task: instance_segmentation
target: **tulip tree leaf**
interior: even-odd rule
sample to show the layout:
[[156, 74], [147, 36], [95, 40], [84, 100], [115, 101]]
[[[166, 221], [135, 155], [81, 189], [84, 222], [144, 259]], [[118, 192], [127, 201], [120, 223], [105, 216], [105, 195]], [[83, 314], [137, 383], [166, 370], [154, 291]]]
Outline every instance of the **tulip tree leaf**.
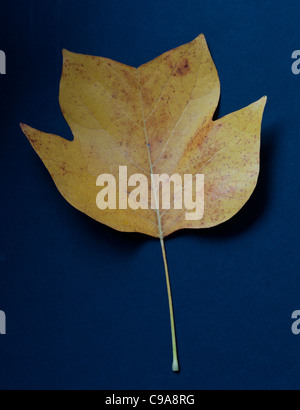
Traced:
[[[44, 133], [21, 123], [23, 131], [49, 171], [59, 191], [69, 203], [92, 218], [119, 231], [140, 233], [160, 238], [166, 270], [171, 319], [173, 350], [173, 370], [178, 370], [174, 320], [170, 286], [163, 238], [180, 229], [189, 228], [208, 228], [221, 224], [235, 215], [248, 200], [256, 186], [259, 172], [260, 135], [262, 117], [266, 101], [266, 96], [243, 109], [215, 121], [212, 119], [220, 98], [220, 84], [218, 74], [207, 46], [204, 36], [200, 35], [192, 42], [165, 53], [154, 60], [136, 69], [105, 58], [77, 54], [64, 50], [63, 70], [60, 86], [60, 103], [63, 114], [73, 133], [74, 141], [69, 141], [58, 136]], [[128, 175], [139, 173], [147, 178], [150, 188], [153, 174], [183, 175], [188, 174], [205, 174], [205, 206], [203, 219], [197, 220], [187, 220], [183, 209], [162, 209], [160, 203], [157, 209], [113, 209], [99, 210], [96, 204], [96, 197], [99, 190], [95, 181], [100, 174], [108, 173], [116, 176], [118, 193], [118, 174], [120, 165], [127, 166]]]

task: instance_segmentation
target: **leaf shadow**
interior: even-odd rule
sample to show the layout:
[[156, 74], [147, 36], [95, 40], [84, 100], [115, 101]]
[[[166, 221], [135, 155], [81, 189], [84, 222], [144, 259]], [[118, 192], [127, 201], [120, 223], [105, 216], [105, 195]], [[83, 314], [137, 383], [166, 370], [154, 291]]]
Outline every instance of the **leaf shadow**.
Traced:
[[279, 137], [281, 133], [280, 125], [275, 125], [262, 131], [261, 158], [261, 168], [257, 186], [254, 192], [248, 201], [240, 211], [232, 218], [228, 221], [218, 226], [209, 229], [195, 230], [184, 230], [175, 232], [172, 236], [172, 238], [181, 237], [182, 235], [196, 237], [216, 239], [221, 240], [243, 234], [257, 223], [267, 211], [271, 200], [271, 195], [274, 184], [272, 180], [272, 171], [274, 164]]

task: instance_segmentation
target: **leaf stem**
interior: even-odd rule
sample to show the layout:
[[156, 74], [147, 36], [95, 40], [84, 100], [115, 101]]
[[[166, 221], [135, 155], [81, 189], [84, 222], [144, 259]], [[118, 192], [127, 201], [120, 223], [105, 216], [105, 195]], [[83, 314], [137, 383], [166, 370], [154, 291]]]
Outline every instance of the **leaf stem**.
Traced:
[[150, 151], [150, 145], [147, 131], [143, 100], [141, 89], [141, 85], [140, 74], [137, 68], [137, 79], [139, 86], [139, 96], [142, 110], [143, 118], [145, 138], [151, 178], [152, 187], [155, 188], [153, 189], [157, 215], [158, 228], [164, 263], [165, 269], [167, 287], [169, 304], [170, 315], [171, 329], [172, 338], [173, 358], [172, 370], [175, 372], [179, 372], [179, 367], [177, 353], [177, 348], [175, 328], [175, 322], [174, 317], [172, 297], [171, 290], [168, 267], [163, 233], [161, 219], [159, 204], [159, 199], [157, 196], [155, 183], [153, 175], [153, 166]]
[[170, 283], [169, 272], [166, 254], [165, 246], [163, 237], [161, 237], [160, 240], [165, 270], [167, 288], [169, 305], [170, 317], [171, 328], [172, 342], [173, 357], [172, 370], [175, 372], [179, 372], [179, 367], [177, 349], [176, 335], [175, 326], [174, 312], [173, 305], [171, 287]]

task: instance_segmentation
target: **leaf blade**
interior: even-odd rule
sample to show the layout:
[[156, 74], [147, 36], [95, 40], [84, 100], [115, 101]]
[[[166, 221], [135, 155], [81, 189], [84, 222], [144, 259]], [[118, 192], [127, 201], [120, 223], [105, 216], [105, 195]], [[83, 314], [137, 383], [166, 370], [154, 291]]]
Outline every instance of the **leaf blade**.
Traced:
[[[156, 237], [167, 236], [179, 229], [212, 227], [229, 219], [246, 203], [256, 186], [259, 169], [259, 151], [260, 129], [265, 100], [260, 100], [246, 108], [216, 121], [211, 120], [220, 97], [220, 81], [204, 37], [200, 35], [190, 43], [177, 48], [136, 69], [105, 58], [82, 55], [64, 51], [64, 64], [60, 87], [60, 103], [62, 111], [74, 135], [74, 141], [70, 142], [29, 128], [22, 129], [47, 167], [62, 195], [76, 208], [100, 222], [120, 231], [139, 232]], [[96, 206], [97, 188], [95, 182], [98, 175], [108, 173], [116, 176], [118, 190], [119, 165], [128, 166], [128, 175], [141, 172], [148, 178], [148, 197], [151, 198], [151, 173], [184, 174], [205, 173], [205, 214], [201, 221], [186, 221], [184, 210], [162, 210], [160, 205], [156, 211], [150, 208], [146, 210], [110, 210], [100, 211]], [[39, 144], [31, 142], [38, 136]], [[252, 134], [253, 145], [248, 143]], [[63, 166], [58, 166], [58, 158]]]

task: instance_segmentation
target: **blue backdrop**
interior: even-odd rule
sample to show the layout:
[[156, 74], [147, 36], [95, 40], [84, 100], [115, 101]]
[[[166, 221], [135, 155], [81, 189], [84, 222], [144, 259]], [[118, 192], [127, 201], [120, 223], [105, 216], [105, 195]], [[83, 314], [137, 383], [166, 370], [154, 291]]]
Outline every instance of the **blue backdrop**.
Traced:
[[[300, 47], [300, 1], [251, 0], [153, 0], [148, 2], [137, 0], [2, 0], [0, 8], [0, 47], [7, 55], [7, 75], [0, 76], [1, 113], [0, 153], [1, 194], [0, 211], [0, 309], [7, 314], [7, 336], [0, 335], [0, 389], [298, 389], [300, 372], [300, 338], [291, 333], [291, 313], [300, 308], [299, 227], [300, 77], [291, 73], [291, 53]], [[71, 138], [71, 133], [59, 109], [58, 92], [62, 61], [61, 48], [86, 54], [105, 56], [132, 66], [139, 66], [166, 51], [192, 40], [200, 33], [205, 34], [220, 76], [222, 91], [218, 117], [242, 108], [266, 94], [268, 99], [262, 130], [262, 166], [258, 187], [248, 204], [230, 221], [214, 229], [203, 231], [181, 231], [166, 240], [174, 299], [181, 372], [174, 375], [171, 370], [171, 347], [167, 296], [159, 241], [137, 234], [122, 234], [95, 222], [71, 207], [58, 193], [48, 173], [19, 128], [19, 122], [24, 122], [40, 130]]]

